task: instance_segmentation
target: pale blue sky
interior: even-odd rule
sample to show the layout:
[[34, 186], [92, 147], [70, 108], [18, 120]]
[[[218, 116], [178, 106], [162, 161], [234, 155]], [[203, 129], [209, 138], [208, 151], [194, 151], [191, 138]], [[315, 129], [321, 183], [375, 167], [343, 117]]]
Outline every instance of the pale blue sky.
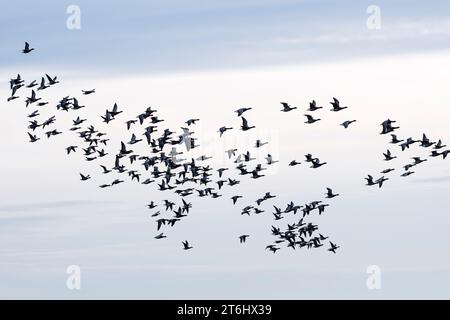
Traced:
[[[382, 30], [375, 31], [366, 29], [367, 6], [375, 2], [369, 1], [292, 0], [278, 1], [271, 0], [219, 1], [127, 1], [122, 3], [106, 1], [39, 1], [21, 1], [20, 5], [10, 2], [3, 3], [0, 15], [2, 45], [0, 49], [0, 66], [26, 64], [56, 65], [61, 68], [77, 68], [102, 69], [109, 73], [134, 72], [161, 72], [210, 68], [237, 68], [266, 65], [283, 65], [306, 63], [316, 60], [326, 61], [364, 56], [444, 49], [450, 47], [448, 18], [450, 14], [450, 4], [446, 1], [379, 1], [375, 3], [381, 8], [382, 20]], [[81, 30], [67, 30], [66, 25], [66, 7], [71, 4], [79, 5], [81, 12]], [[45, 50], [45, 54], [25, 62], [21, 56], [13, 55], [27, 38], [40, 50]]]
[[[450, 162], [437, 159], [424, 164], [410, 180], [401, 179], [396, 172], [381, 191], [365, 187], [363, 177], [386, 168], [381, 155], [386, 149], [386, 139], [379, 135], [379, 124], [388, 117], [398, 120], [401, 136], [420, 137], [423, 132], [450, 144], [448, 101], [450, 97], [450, 4], [446, 1], [378, 1], [382, 17], [381, 31], [366, 29], [368, 1], [245, 1], [129, 1], [120, 4], [103, 1], [28, 1], [3, 3], [0, 12], [0, 71], [4, 85], [0, 87], [1, 109], [0, 143], [4, 155], [0, 160], [0, 298], [290, 298], [449, 298], [450, 275], [448, 198]], [[331, 185], [343, 197], [334, 201], [328, 213], [314, 221], [342, 247], [336, 256], [325, 251], [282, 251], [273, 256], [263, 249], [272, 239], [269, 226], [274, 223], [270, 214], [247, 218], [240, 215], [241, 206], [231, 207], [231, 191], [225, 191], [222, 200], [193, 199], [193, 213], [162, 242], [153, 239], [157, 232], [145, 204], [152, 200], [159, 203], [166, 195], [129, 182], [112, 190], [98, 190], [98, 181], [81, 184], [77, 172], [95, 173], [96, 167], [79, 157], [66, 158], [64, 147], [79, 140], [69, 136], [60, 136], [51, 143], [28, 144], [26, 133], [26, 116], [30, 110], [24, 108], [22, 98], [7, 104], [8, 80], [19, 71], [28, 82], [46, 72], [60, 76], [61, 84], [41, 93], [53, 106], [64, 95], [77, 95], [87, 107], [79, 112], [101, 129], [110, 131], [115, 141], [129, 139], [129, 132], [124, 133], [122, 123], [152, 104], [166, 121], [164, 127], [178, 128], [191, 116], [201, 119], [195, 130], [209, 153], [220, 152], [223, 147], [215, 133], [221, 125], [239, 126], [234, 110], [243, 105], [255, 108], [248, 116], [277, 158], [285, 164], [310, 152], [330, 163], [321, 170], [281, 167], [277, 173], [257, 182], [243, 181], [240, 187], [246, 205], [269, 190], [278, 196], [275, 203], [283, 207], [290, 200], [300, 204], [323, 197], [324, 188]], [[312, 127], [304, 125], [303, 111], [312, 98], [327, 108], [318, 112], [323, 121]], [[65, 286], [67, 266], [74, 264], [82, 267], [82, 291], [69, 291]], [[382, 269], [382, 290], [372, 292], [366, 288], [366, 268], [374, 263]], [[81, 9], [81, 30], [66, 30], [67, 5], [76, 3]], [[125, 110], [117, 122], [105, 127], [99, 116], [116, 101]], [[398, 167], [414, 155], [426, 156], [428, 151], [417, 147], [402, 154], [393, 147], [392, 151], [400, 157], [392, 164]], [[334, 95], [351, 108], [338, 115], [327, 111], [329, 102]], [[287, 101], [301, 109], [287, 115], [279, 112], [279, 101]], [[232, 130], [229, 142], [245, 142], [249, 136]], [[37, 49], [28, 56], [19, 53], [26, 39]], [[187, 254], [181, 250], [181, 241], [188, 238], [196, 248]], [[338, 124], [351, 118], [359, 119], [355, 126], [345, 131]], [[252, 234], [246, 246], [239, 245], [236, 237], [244, 233]], [[63, 129], [70, 116], [58, 114], [58, 129]], [[80, 96], [80, 90], [96, 87], [96, 95]], [[52, 115], [52, 106], [41, 112]]]

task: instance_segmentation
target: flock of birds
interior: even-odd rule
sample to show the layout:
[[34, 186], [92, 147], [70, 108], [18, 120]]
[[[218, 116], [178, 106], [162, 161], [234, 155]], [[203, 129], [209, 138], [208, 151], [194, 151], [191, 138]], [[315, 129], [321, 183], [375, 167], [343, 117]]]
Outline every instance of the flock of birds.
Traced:
[[[236, 149], [224, 150], [230, 162], [230, 167], [213, 168], [207, 161], [212, 158], [205, 155], [195, 158], [183, 159], [184, 152], [177, 150], [177, 146], [182, 147], [186, 150], [186, 154], [200, 145], [191, 128], [201, 119], [188, 119], [179, 132], [160, 127], [163, 120], [157, 114], [157, 110], [149, 107], [135, 117], [124, 122], [127, 131], [134, 129], [142, 131], [140, 133], [132, 132], [129, 141], [120, 141], [120, 149], [111, 150], [108, 134], [97, 129], [85, 119], [75, 113], [70, 130], [77, 134], [80, 140], [79, 144], [66, 146], [67, 155], [81, 152], [87, 162], [97, 162], [102, 176], [116, 175], [106, 183], [99, 184], [99, 189], [112, 188], [124, 182], [127, 176], [129, 181], [144, 185], [155, 184], [161, 192], [176, 194], [178, 203], [165, 199], [160, 205], [153, 201], [147, 205], [156, 224], [157, 234], [154, 239], [162, 239], [167, 237], [165, 228], [174, 226], [188, 216], [192, 203], [186, 200], [195, 196], [200, 197], [221, 198], [223, 188], [235, 188], [241, 183], [231, 171], [244, 178], [257, 179], [264, 177], [263, 171], [278, 162], [268, 153], [263, 164], [251, 156], [251, 150], [240, 151]], [[321, 248], [328, 239], [327, 251], [335, 253], [340, 247], [319, 232], [319, 226], [307, 220], [311, 214], [322, 215], [335, 197], [340, 196], [330, 188], [326, 188], [323, 199], [299, 205], [292, 201], [286, 204], [284, 209], [272, 204], [274, 221], [279, 221], [290, 215], [296, 220], [283, 228], [271, 225], [271, 233], [275, 239], [272, 243], [266, 246], [266, 250], [275, 253], [284, 245], [293, 249], [300, 248]], [[26, 107], [36, 107], [29, 115], [28, 135], [30, 143], [37, 143], [44, 134], [48, 139], [64, 133], [54, 128], [56, 121], [56, 114], [39, 121], [41, 107], [50, 103], [37, 96], [40, 91], [49, 89], [59, 83], [57, 77], [46, 74], [39, 80], [34, 80], [26, 84], [19, 74], [10, 81], [11, 96], [6, 100], [11, 101], [19, 98], [18, 94], [23, 87], [32, 90], [25, 100]], [[396, 121], [388, 119], [382, 123], [382, 135], [391, 134], [391, 144], [396, 145], [403, 151], [418, 143], [425, 148], [433, 148], [429, 157], [441, 157], [445, 159], [450, 152], [441, 141], [431, 142], [425, 134], [419, 141], [412, 138], [400, 139], [393, 132], [400, 128], [395, 125]], [[252, 203], [242, 208], [241, 215], [251, 215], [264, 213], [266, 209], [262, 205], [277, 197], [267, 192]], [[74, 113], [78, 110], [86, 107], [75, 97], [65, 96], [56, 105], [56, 110]], [[110, 109], [106, 109], [101, 118], [106, 125], [118, 119], [123, 112], [115, 103]], [[240, 130], [245, 132], [256, 128], [246, 119], [248, 112], [253, 108], [247, 107], [235, 111], [241, 122]], [[375, 179], [371, 174], [366, 178], [367, 186], [382, 186], [389, 178], [385, 176], [397, 169], [387, 168], [381, 172], [382, 176]], [[322, 108], [313, 99], [305, 114], [306, 124], [311, 125], [322, 120], [313, 116], [314, 112]], [[311, 169], [318, 169], [327, 164], [311, 154], [306, 154], [304, 162], [310, 165]], [[413, 162], [405, 165], [401, 176], [406, 177], [414, 173], [411, 169], [426, 161], [418, 157], [414, 157]], [[338, 99], [334, 98], [331, 102], [331, 112], [339, 112], [349, 107], [341, 105]], [[281, 112], [288, 113], [298, 108], [281, 101]], [[137, 144], [145, 145], [147, 152], [139, 154], [131, 149]], [[234, 127], [224, 126], [218, 129], [219, 139]], [[384, 160], [388, 162], [397, 158], [388, 149], [384, 155]], [[347, 120], [339, 124], [346, 130], [357, 120]], [[232, 205], [240, 203], [243, 196], [235, 195], [230, 198]], [[80, 181], [86, 181], [93, 179], [89, 173], [80, 173]], [[26, 42], [22, 53], [27, 54], [35, 50]], [[238, 236], [238, 241], [244, 244], [251, 235], [245, 234]], [[269, 143], [258, 139], [255, 144], [255, 148], [262, 148]], [[186, 240], [182, 242], [182, 249], [189, 250], [194, 247]], [[81, 91], [84, 96], [95, 94], [95, 89]], [[287, 166], [297, 166], [303, 162], [292, 160]]]

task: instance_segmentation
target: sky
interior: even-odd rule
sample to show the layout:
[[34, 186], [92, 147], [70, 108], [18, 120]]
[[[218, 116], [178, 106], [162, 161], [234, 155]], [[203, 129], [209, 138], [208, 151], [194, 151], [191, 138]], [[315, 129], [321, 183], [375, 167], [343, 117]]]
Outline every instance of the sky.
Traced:
[[[167, 1], [163, 4], [150, 1], [130, 1], [117, 5], [105, 1], [51, 2], [4, 3], [0, 15], [0, 74], [4, 80], [0, 90], [2, 125], [0, 129], [0, 178], [0, 298], [77, 299], [115, 298], [134, 299], [449, 299], [450, 271], [448, 197], [450, 170], [448, 160], [432, 159], [416, 170], [416, 174], [404, 180], [395, 172], [381, 190], [364, 186], [366, 174], [376, 175], [388, 165], [382, 161], [388, 138], [380, 135], [380, 123], [388, 118], [398, 120], [399, 136], [420, 138], [424, 132], [432, 139], [450, 143], [447, 83], [450, 79], [450, 5], [444, 1], [377, 1], [381, 14], [381, 29], [368, 30], [366, 7], [376, 3], [361, 1], [199, 1]], [[240, 205], [249, 204], [269, 190], [277, 196], [275, 203], [282, 207], [291, 200], [300, 204], [323, 198], [326, 187], [331, 187], [342, 196], [332, 200], [325, 214], [311, 219], [341, 247], [336, 256], [325, 250], [281, 250], [274, 255], [263, 249], [270, 242], [271, 206], [265, 204], [266, 214], [248, 217], [240, 215], [241, 206], [231, 206], [233, 191], [225, 190], [220, 200], [192, 198], [193, 212], [163, 240], [152, 239], [158, 233], [145, 205], [152, 200], [159, 203], [168, 196], [152, 187], [127, 183], [105, 191], [98, 188], [102, 178], [81, 183], [78, 172], [99, 176], [97, 167], [78, 156], [66, 157], [64, 147], [79, 140], [69, 133], [34, 144], [27, 143], [27, 116], [31, 110], [25, 109], [22, 98], [6, 104], [10, 79], [19, 72], [26, 81], [39, 78], [45, 73], [57, 75], [61, 83], [39, 95], [52, 102], [42, 113], [49, 116], [55, 113], [52, 108], [62, 96], [75, 95], [88, 106], [79, 113], [110, 134], [118, 147], [119, 140], [129, 139], [130, 132], [124, 132], [124, 122], [152, 105], [170, 128], [180, 128], [189, 117], [201, 118], [194, 130], [202, 147], [192, 155], [214, 155], [213, 165], [223, 165], [223, 150], [238, 144], [249, 149], [257, 137], [270, 142], [265, 150], [281, 161], [260, 180], [243, 179], [238, 191], [246, 196]], [[242, 106], [252, 106], [247, 118], [257, 129], [246, 134], [232, 129], [224, 139], [218, 139], [217, 129], [223, 125], [238, 127], [241, 123], [233, 111]], [[293, 159], [302, 160], [305, 153], [315, 154], [328, 164], [318, 170], [286, 166]], [[397, 157], [389, 166], [401, 167], [414, 156], [426, 156], [430, 151], [416, 147], [403, 153], [389, 145]], [[325, 108], [316, 114], [323, 120], [312, 126], [304, 125], [304, 111], [312, 98]], [[70, 290], [66, 287], [67, 267], [73, 265], [81, 266], [81, 290]], [[81, 30], [68, 30], [66, 24], [68, 5], [78, 5], [81, 11]], [[367, 289], [367, 266], [376, 265], [381, 269], [381, 289]], [[119, 119], [106, 127], [99, 116], [116, 102], [124, 110]], [[328, 112], [329, 102], [335, 95], [349, 108], [337, 114]], [[66, 129], [73, 115], [57, 113], [58, 129]], [[300, 108], [288, 114], [280, 113], [280, 100]], [[24, 40], [36, 48], [29, 56], [20, 54]], [[181, 251], [181, 242], [187, 238], [195, 248], [188, 252]], [[338, 125], [343, 120], [358, 119], [347, 131]], [[238, 235], [251, 234], [245, 246], [238, 243]], [[96, 89], [95, 95], [81, 96], [81, 89]]]

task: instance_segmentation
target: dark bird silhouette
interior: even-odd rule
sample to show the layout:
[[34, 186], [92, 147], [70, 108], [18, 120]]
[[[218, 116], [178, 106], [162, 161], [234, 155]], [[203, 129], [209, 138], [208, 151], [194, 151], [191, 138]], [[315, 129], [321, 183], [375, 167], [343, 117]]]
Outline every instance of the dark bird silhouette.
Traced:
[[90, 179], [91, 178], [90, 175], [84, 175], [80, 173], [80, 175], [81, 179], [79, 180], [85, 181]]
[[35, 49], [33, 48], [31, 48], [28, 42], [25, 42], [25, 46], [23, 50], [21, 51], [25, 54], [29, 53]]
[[219, 128], [218, 132], [220, 133], [220, 137], [222, 137], [223, 133], [224, 133], [228, 130], [234, 129], [232, 127], [228, 127], [222, 126], [224, 127]]
[[309, 168], [318, 168], [328, 163], [326, 162], [321, 163], [319, 159], [317, 158], [316, 158], [311, 160], [312, 166]]
[[89, 95], [93, 93], [95, 93], [95, 89], [90, 89], [92, 90], [82, 90], [82, 93], [85, 95]]
[[201, 120], [199, 119], [190, 119], [185, 122], [188, 126], [193, 125], [195, 125], [197, 121]]
[[340, 106], [340, 104], [339, 100], [333, 97], [333, 101], [329, 103], [333, 106], [332, 107], [331, 111], [336, 112], [340, 111], [344, 109], [349, 108], [347, 106], [343, 107]]
[[72, 152], [76, 152], [76, 150], [77, 146], [70, 146], [66, 148], [67, 154], [70, 154]]
[[32, 142], [32, 143], [37, 141], [41, 139], [39, 138], [35, 135], [33, 135], [29, 133], [28, 132], [29, 139], [30, 137], [30, 142]]
[[317, 106], [316, 102], [315, 100], [311, 100], [313, 101], [309, 103], [309, 109], [306, 110], [309, 111], [313, 112], [324, 107], [320, 106]]
[[241, 117], [242, 121], [241, 129], [244, 131], [247, 131], [253, 128], [255, 128], [255, 126], [250, 126], [248, 125], [248, 121], [243, 117]]
[[347, 120], [349, 121], [345, 121], [340, 125], [343, 126], [346, 130], [350, 125], [351, 124], [357, 121], [358, 120]]
[[162, 239], [168, 237], [166, 236], [162, 233], [161, 233], [153, 238], [158, 239]]
[[401, 140], [397, 138], [397, 135], [393, 134], [391, 134], [391, 139], [390, 143], [395, 144], [399, 143], [404, 141], [405, 140]]
[[307, 117], [307, 121], [305, 121], [305, 123], [310, 124], [314, 123], [321, 120], [322, 119], [315, 119], [310, 115], [305, 114], [305, 117]]
[[242, 198], [242, 196], [237, 195], [230, 198], [233, 200], [233, 204], [237, 204], [236, 203], [239, 198]]
[[327, 188], [326, 198], [333, 198], [339, 196], [339, 194], [334, 194], [331, 188]]
[[336, 250], [340, 248], [340, 247], [335, 244], [334, 243], [330, 241], [329, 244], [330, 242], [330, 248], [327, 250], [334, 253], [336, 253]]
[[385, 158], [384, 160], [386, 161], [390, 161], [398, 157], [394, 156], [392, 156], [390, 150], [386, 150], [388, 151], [385, 153], [383, 153], [383, 154]]
[[238, 117], [241, 117], [243, 113], [247, 111], [253, 109], [251, 108], [247, 108], [243, 107], [245, 108], [241, 108], [235, 111], [237, 113]]
[[284, 102], [281, 102], [283, 109], [280, 111], [284, 112], [288, 112], [291, 111], [295, 109], [297, 109], [297, 107], [291, 107], [288, 103]]
[[439, 139], [437, 143], [435, 144], [434, 149], [437, 150], [441, 149], [447, 146], [445, 145], [443, 145], [442, 141]]
[[240, 243], [245, 243], [247, 238], [250, 236], [248, 235], [243, 235], [239, 236], [239, 239]]
[[183, 248], [184, 250], [188, 250], [194, 248], [191, 246], [189, 246], [189, 244], [187, 240], [185, 241], [183, 241], [182, 244], [183, 244]]

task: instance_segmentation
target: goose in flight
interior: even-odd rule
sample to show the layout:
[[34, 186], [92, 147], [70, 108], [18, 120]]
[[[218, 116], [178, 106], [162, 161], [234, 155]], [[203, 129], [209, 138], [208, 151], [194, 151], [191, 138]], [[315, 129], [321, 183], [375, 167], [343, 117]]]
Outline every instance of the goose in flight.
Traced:
[[231, 198], [233, 202], [233, 205], [236, 204], [237, 200], [240, 198], [242, 198], [242, 196], [237, 195], [232, 197]]
[[118, 107], [117, 103], [115, 103], [112, 110], [109, 112], [113, 118], [119, 114], [123, 112], [124, 111], [118, 111]]
[[329, 103], [333, 106], [332, 107], [331, 111], [336, 112], [340, 111], [344, 109], [349, 108], [347, 106], [343, 107], [340, 106], [340, 104], [339, 100], [334, 97], [333, 96], [333, 101]]
[[128, 150], [127, 151], [126, 146], [124, 142], [121, 142], [121, 147], [119, 155], [121, 156], [129, 154], [133, 152], [133, 150]]
[[143, 140], [141, 139], [137, 139], [135, 134], [133, 133], [131, 138], [129, 142], [127, 143], [130, 144], [135, 144]]
[[318, 168], [328, 163], [326, 162], [320, 163], [320, 160], [317, 158], [311, 160], [312, 164], [313, 165], [309, 168]]
[[329, 199], [339, 196], [339, 194], [334, 194], [331, 188], [327, 188], [326, 198], [331, 198]]
[[47, 132], [44, 133], [48, 136], [46, 137], [49, 138], [52, 136], [55, 136], [63, 133], [55, 129]]
[[314, 123], [321, 120], [322, 119], [317, 118], [319, 119], [314, 119], [311, 115], [305, 114], [305, 117], [307, 117], [307, 121], [305, 121], [305, 123], [310, 124]]
[[385, 178], [383, 175], [381, 178], [377, 179], [378, 180], [374, 182], [377, 184], [378, 184], [379, 188], [381, 188], [384, 182], [389, 180], [389, 178]]
[[77, 99], [75, 98], [73, 98], [72, 107], [73, 110], [78, 110], [85, 107], [84, 105], [80, 105]]
[[433, 151], [431, 152], [430, 157], [437, 157], [441, 155], [442, 154], [435, 150], [431, 150]]
[[340, 247], [335, 244], [334, 243], [330, 241], [329, 244], [330, 242], [330, 248], [327, 250], [336, 254], [336, 250], [340, 248]]
[[265, 158], [267, 162], [268, 165], [271, 165], [280, 161], [277, 160], [273, 160], [273, 158], [271, 154], [268, 154]]
[[220, 137], [222, 137], [223, 133], [224, 133], [228, 130], [234, 129], [232, 127], [228, 127], [222, 126], [224, 127], [219, 128], [218, 132], [220, 133]]
[[376, 185], [376, 182], [374, 182], [373, 177], [370, 175], [369, 174], [367, 178], [364, 179], [367, 181], [367, 184], [365, 185], [370, 186]]
[[80, 173], [80, 175], [81, 179], [79, 180], [84, 181], [89, 180], [91, 178], [90, 175], [84, 175]]
[[158, 239], [162, 239], [168, 237], [162, 233], [161, 233], [153, 238]]
[[386, 134], [392, 132], [397, 129], [399, 129], [399, 127], [395, 127], [394, 128], [393, 123], [396, 123], [396, 121], [388, 119], [381, 123], [382, 127], [382, 132], [379, 134]]
[[245, 243], [247, 238], [250, 236], [248, 235], [243, 235], [239, 236], [239, 239], [240, 243]]
[[255, 126], [250, 126], [248, 125], [248, 121], [243, 117], [241, 117], [242, 121], [242, 125], [241, 128], [243, 131], [247, 131], [253, 128], [255, 128]]
[[147, 205], [148, 209], [152, 209], [158, 206], [153, 202], [155, 201], [151, 201], [151, 203]]
[[193, 125], [195, 125], [197, 121], [201, 120], [199, 119], [190, 119], [185, 122], [188, 126]]
[[415, 172], [413, 171], [408, 171], [406, 172], [402, 174], [401, 173], [401, 177], [406, 177], [413, 174]]
[[262, 142], [262, 141], [258, 139], [257, 141], [256, 139], [256, 143], [255, 147], [258, 148], [259, 148], [269, 143], [267, 142]]
[[38, 110], [33, 111], [31, 114], [30, 114], [26, 117], [32, 118], [40, 115]]
[[31, 48], [28, 42], [25, 42], [25, 46], [23, 50], [21, 51], [25, 54], [27, 54], [34, 50], [34, 48]]
[[421, 142], [420, 140], [421, 144], [420, 146], [425, 147], [429, 147], [435, 144], [435, 142], [431, 142], [427, 137], [424, 133]]
[[221, 178], [223, 174], [224, 171], [229, 170], [229, 168], [220, 168], [218, 169], [217, 170], [218, 174], [219, 172], [219, 178]]
[[229, 149], [231, 150], [227, 150], [226, 152], [228, 155], [229, 159], [233, 156], [235, 156], [235, 154], [237, 151], [237, 149]]
[[288, 112], [292, 110], [297, 109], [297, 107], [291, 107], [288, 103], [284, 102], [281, 102], [283, 109], [280, 111], [284, 112]]
[[340, 125], [344, 127], [346, 130], [350, 125], [351, 124], [357, 121], [358, 120], [347, 120], [349, 121], [345, 121], [341, 124]]
[[32, 143], [37, 141], [41, 139], [39, 138], [35, 135], [33, 135], [29, 133], [28, 132], [29, 139], [30, 137], [30, 142], [32, 142]]
[[413, 144], [421, 141], [417, 140], [412, 140], [414, 139], [410, 137], [410, 138], [407, 139], [407, 141], [401, 144], [400, 144], [402, 151], [404, 151], [408, 148], [409, 150], [410, 144], [411, 146]]
[[111, 172], [111, 170], [107, 169], [104, 165], [100, 165], [100, 168], [101, 166], [103, 170], [103, 174], [106, 174]]
[[49, 85], [54, 85], [58, 83], [60, 82], [57, 80], [57, 76], [53, 77], [53, 78], [51, 77], [47, 74], [45, 74], [48, 81]]
[[414, 165], [417, 165], [423, 162], [427, 161], [427, 159], [422, 159], [419, 157], [414, 157], [412, 158], [414, 161]]
[[31, 95], [31, 97], [27, 97], [26, 102], [26, 106], [28, 106], [28, 105], [38, 101], [42, 99], [40, 98], [36, 98], [36, 94], [34, 90], [32, 90]]
[[390, 150], [386, 150], [388, 151], [385, 153], [383, 153], [383, 154], [385, 158], [384, 160], [386, 161], [390, 161], [398, 157], [394, 156], [392, 156]]
[[126, 120], [127, 130], [130, 130], [131, 126], [132, 125], [136, 123], [138, 121], [136, 120], [128, 120], [127, 122]]
[[90, 89], [92, 90], [82, 90], [83, 95], [89, 95], [93, 93], [95, 93], [95, 89]]
[[45, 80], [43, 76], [41, 79], [40, 86], [36, 89], [39, 90], [43, 90], [47, 88], [48, 88], [50, 87], [45, 84]]
[[81, 119], [78, 115], [77, 119], [71, 121], [73, 121], [73, 126], [77, 126], [81, 124], [86, 121], [88, 120], [86, 119]]
[[33, 120], [28, 122], [31, 124], [28, 127], [28, 128], [33, 130], [33, 131], [37, 128], [41, 126], [41, 124], [40, 126], [36, 120]]
[[53, 116], [51, 117], [42, 123], [42, 128], [44, 129], [45, 127], [50, 125], [54, 123], [56, 119], [55, 120], [55, 116]]
[[235, 111], [237, 113], [238, 117], [241, 117], [243, 113], [247, 111], [252, 109], [251, 107], [247, 108], [243, 107], [245, 108], [241, 108]]
[[[328, 204], [319, 204], [321, 205], [317, 206], [318, 212], [319, 210], [318, 214], [320, 215], [324, 212], [326, 207], [330, 205]], [[322, 240], [324, 240], [323, 238]]]
[[380, 172], [383, 174], [386, 174], [391, 172], [395, 170], [396, 169], [390, 168], [384, 170]]
[[70, 154], [72, 152], [76, 152], [76, 150], [77, 146], [70, 146], [66, 148], [67, 154]]
[[298, 161], [294, 160], [290, 162], [289, 165], [290, 166], [295, 166], [301, 164], [301, 162], [296, 162]]
[[276, 247], [273, 245], [269, 245], [266, 247], [266, 251], [268, 249], [274, 253], [277, 253], [275, 252], [281, 248]]
[[447, 147], [446, 146], [445, 144], [444, 146], [442, 142], [440, 138], [436, 144], [435, 143], [434, 149], [437, 150]]
[[194, 248], [191, 246], [189, 246], [189, 244], [187, 240], [185, 241], [183, 241], [182, 244], [183, 244], [183, 248], [184, 250], [188, 250]]
[[392, 144], [396, 144], [404, 141], [403, 139], [401, 140], [397, 138], [397, 135], [393, 134], [391, 134], [391, 139], [390, 143]]
[[320, 106], [317, 106], [316, 102], [315, 100], [311, 100], [313, 101], [309, 103], [309, 109], [306, 110], [313, 112], [324, 107]]

